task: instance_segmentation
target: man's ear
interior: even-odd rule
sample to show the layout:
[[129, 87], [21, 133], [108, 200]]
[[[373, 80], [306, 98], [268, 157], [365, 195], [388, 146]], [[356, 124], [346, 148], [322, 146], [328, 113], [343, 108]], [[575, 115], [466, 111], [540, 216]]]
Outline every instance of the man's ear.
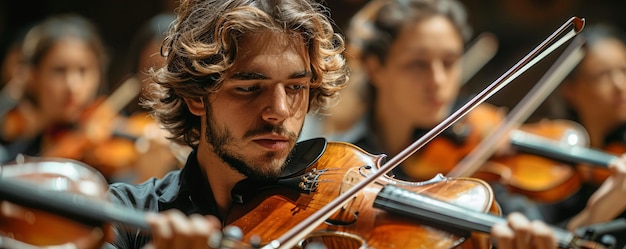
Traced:
[[185, 98], [185, 101], [188, 107], [189, 111], [193, 114], [197, 116], [202, 116], [205, 114], [205, 110], [203, 101], [201, 98], [193, 99]]

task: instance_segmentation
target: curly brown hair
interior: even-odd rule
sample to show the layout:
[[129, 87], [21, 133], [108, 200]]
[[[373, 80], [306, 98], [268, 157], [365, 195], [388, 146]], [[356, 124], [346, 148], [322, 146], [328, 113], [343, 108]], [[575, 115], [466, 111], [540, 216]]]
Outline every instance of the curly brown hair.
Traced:
[[239, 39], [244, 35], [261, 32], [276, 31], [299, 36], [307, 46], [313, 75], [311, 84], [309, 110], [316, 111], [327, 107], [347, 81], [348, 71], [342, 53], [344, 49], [344, 39], [333, 31], [332, 21], [328, 17], [329, 10], [319, 3], [309, 0], [268, 0], [264, 1], [242, 0], [183, 0], [177, 10], [177, 19], [171, 24], [161, 50], [162, 55], [167, 57], [165, 67], [150, 71], [156, 84], [150, 85], [152, 91], [142, 103], [152, 110], [152, 114], [172, 135], [170, 139], [196, 148], [200, 135], [201, 123], [199, 117], [190, 113], [184, 99], [198, 100], [212, 92], [218, 91], [222, 84], [227, 70], [233, 65]]

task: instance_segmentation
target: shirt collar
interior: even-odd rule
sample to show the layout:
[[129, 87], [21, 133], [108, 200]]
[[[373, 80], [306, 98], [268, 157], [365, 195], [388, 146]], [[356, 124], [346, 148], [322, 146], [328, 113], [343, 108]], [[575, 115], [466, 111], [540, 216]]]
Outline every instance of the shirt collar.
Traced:
[[[188, 210], [182, 210], [185, 214], [197, 213], [205, 215], [218, 215], [217, 204], [215, 200], [209, 183], [206, 177], [206, 173], [201, 168], [197, 159], [197, 151], [193, 150], [188, 157], [184, 167], [181, 171], [178, 183], [179, 188], [177, 189], [171, 188], [162, 195], [163, 200], [161, 201], [162, 209], [168, 209], [168, 207], [175, 207], [179, 209], [182, 207], [188, 207]], [[185, 205], [181, 202], [191, 202], [192, 205]]]

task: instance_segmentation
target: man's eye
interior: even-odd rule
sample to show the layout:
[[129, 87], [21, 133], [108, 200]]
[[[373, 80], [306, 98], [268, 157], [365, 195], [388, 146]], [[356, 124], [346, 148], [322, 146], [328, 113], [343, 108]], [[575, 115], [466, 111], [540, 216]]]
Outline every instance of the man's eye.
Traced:
[[291, 88], [292, 90], [296, 90], [297, 91], [306, 89], [309, 86], [305, 84], [301, 84], [303, 85], [292, 85]]
[[254, 92], [260, 89], [260, 87], [256, 86], [243, 86], [242, 87], [238, 87], [235, 89], [239, 92], [248, 93]]

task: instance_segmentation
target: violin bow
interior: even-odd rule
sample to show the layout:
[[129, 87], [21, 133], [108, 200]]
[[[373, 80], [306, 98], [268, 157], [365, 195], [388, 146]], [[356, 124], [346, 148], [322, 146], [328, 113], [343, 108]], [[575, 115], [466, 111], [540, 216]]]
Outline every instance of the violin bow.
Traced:
[[141, 89], [141, 83], [139, 79], [134, 76], [130, 76], [118, 87], [116, 89], [104, 102], [104, 106], [110, 107], [113, 112], [117, 113], [129, 103], [140, 93]]
[[508, 137], [511, 131], [518, 128], [539, 106], [554, 90], [564, 79], [569, 72], [581, 61], [584, 56], [584, 51], [581, 49], [584, 43], [583, 39], [575, 39], [542, 77], [539, 81], [524, 97], [506, 117], [506, 121], [502, 124], [494, 131], [490, 133], [487, 137], [447, 174], [447, 177], [468, 177], [474, 174], [480, 167], [496, 150], [503, 137]]
[[[583, 28], [585, 23], [584, 19], [577, 17], [573, 17], [568, 20], [535, 48], [495, 81], [443, 121], [383, 165], [375, 172], [357, 183], [300, 223], [279, 237], [275, 239], [263, 247], [264, 249], [277, 248], [291, 248], [297, 244], [300, 239], [311, 232], [321, 223], [335, 213], [359, 192], [380, 177], [386, 174], [417, 151], [476, 107], [546, 56], [579, 33]], [[573, 24], [573, 29], [568, 32], [560, 39], [555, 42], [552, 46], [548, 47], [557, 37], [561, 35]]]

